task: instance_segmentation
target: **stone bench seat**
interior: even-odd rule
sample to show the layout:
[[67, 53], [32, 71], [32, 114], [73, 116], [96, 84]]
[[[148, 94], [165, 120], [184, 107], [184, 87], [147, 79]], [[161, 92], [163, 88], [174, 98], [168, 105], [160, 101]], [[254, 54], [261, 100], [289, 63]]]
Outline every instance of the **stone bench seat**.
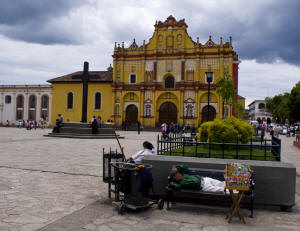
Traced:
[[[224, 189], [224, 192], [211, 192], [202, 190], [188, 189], [180, 188], [182, 189], [176, 190], [172, 189], [169, 184], [171, 183], [170, 176], [168, 177], [169, 181], [168, 185], [166, 188], [166, 192], [167, 208], [170, 209], [169, 203], [177, 201], [186, 202], [186, 201], [194, 203], [199, 199], [200, 201], [207, 200], [225, 202], [230, 202], [229, 191]], [[188, 173], [186, 174], [193, 175], [198, 175], [202, 177], [207, 177], [215, 179], [221, 181], [225, 181], [224, 173], [225, 174], [224, 170], [215, 169], [195, 168], [188, 168]], [[253, 212], [254, 190], [254, 175], [252, 172], [251, 185], [250, 189], [247, 193], [246, 191], [243, 201], [249, 200], [251, 214], [250, 217], [253, 217]]]

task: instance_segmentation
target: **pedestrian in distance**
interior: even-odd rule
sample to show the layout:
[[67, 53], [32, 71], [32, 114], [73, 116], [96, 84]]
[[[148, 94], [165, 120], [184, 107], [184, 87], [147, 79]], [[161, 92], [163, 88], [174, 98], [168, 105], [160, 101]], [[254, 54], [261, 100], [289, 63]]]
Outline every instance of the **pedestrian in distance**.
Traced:
[[97, 127], [100, 128], [101, 128], [101, 116], [98, 116], [97, 119]]
[[164, 122], [161, 126], [161, 131], [163, 139], [166, 139], [167, 137], [166, 133], [167, 131], [167, 124]]
[[92, 123], [92, 134], [97, 134], [98, 133], [97, 120], [95, 116], [93, 116]]
[[140, 134], [141, 128], [141, 124], [138, 120], [137, 123], [137, 128], [138, 134]]
[[53, 128], [52, 132], [55, 133], [59, 133], [60, 131], [61, 123], [60, 119], [56, 119], [56, 124]]
[[58, 114], [58, 116], [62, 124], [64, 121], [64, 119], [62, 114]]

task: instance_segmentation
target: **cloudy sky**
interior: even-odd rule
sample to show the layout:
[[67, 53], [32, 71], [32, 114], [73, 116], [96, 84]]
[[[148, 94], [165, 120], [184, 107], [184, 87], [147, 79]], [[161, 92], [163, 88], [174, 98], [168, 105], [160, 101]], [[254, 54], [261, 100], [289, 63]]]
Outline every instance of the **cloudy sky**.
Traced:
[[229, 41], [229, 36], [233, 36], [233, 46], [242, 62], [239, 69], [239, 94], [245, 97], [247, 105], [255, 99], [260, 99], [289, 91], [300, 79], [300, 32], [299, 28], [300, 20], [300, 1], [295, 0], [178, 0], [45, 0], [0, 0], [0, 85], [7, 84], [45, 84], [48, 79], [77, 71], [82, 69], [84, 61], [89, 61], [91, 70], [105, 70], [112, 62], [112, 57], [114, 42], [130, 44], [134, 37], [139, 44], [151, 37], [154, 30], [153, 26], [156, 20], [164, 21], [170, 14], [179, 20], [184, 18], [188, 27], [188, 32], [195, 41], [198, 36], [201, 43], [206, 43], [210, 34], [215, 42], [219, 44], [219, 38], [223, 37], [224, 42]]

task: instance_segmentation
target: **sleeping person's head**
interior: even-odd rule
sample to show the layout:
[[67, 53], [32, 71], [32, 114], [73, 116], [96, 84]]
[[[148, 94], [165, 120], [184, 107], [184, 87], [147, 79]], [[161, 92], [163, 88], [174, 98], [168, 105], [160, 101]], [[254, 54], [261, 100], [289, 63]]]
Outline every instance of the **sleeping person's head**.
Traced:
[[178, 170], [176, 167], [174, 167], [171, 169], [171, 173], [170, 176], [173, 181], [177, 182], [181, 181], [182, 177], [182, 175]]

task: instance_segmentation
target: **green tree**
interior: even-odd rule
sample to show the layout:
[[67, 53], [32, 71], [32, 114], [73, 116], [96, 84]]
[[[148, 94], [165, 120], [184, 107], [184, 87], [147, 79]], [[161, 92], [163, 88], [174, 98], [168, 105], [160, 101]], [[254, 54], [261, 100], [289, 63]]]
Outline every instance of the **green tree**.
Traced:
[[272, 114], [273, 118], [274, 118], [279, 122], [283, 123], [287, 120], [285, 119], [290, 119], [290, 108], [288, 104], [290, 95], [289, 93], [286, 93], [282, 95], [277, 95], [272, 98], [269, 97], [265, 98], [266, 104], [266, 110]]
[[236, 117], [242, 120], [246, 120], [248, 117], [248, 115], [246, 113], [244, 108], [241, 104], [237, 103], [233, 103], [233, 108], [234, 108], [236, 113]]
[[300, 80], [291, 91], [290, 95], [289, 96], [287, 104], [290, 112], [290, 118], [291, 122], [295, 122], [300, 121]]
[[232, 76], [229, 75], [228, 72], [224, 72], [224, 76], [219, 78], [217, 81], [216, 86], [217, 86], [216, 91], [217, 94], [222, 97], [222, 103], [223, 119], [225, 116], [224, 111], [224, 105], [226, 102], [226, 104], [233, 101], [234, 96], [235, 98], [236, 93], [234, 89], [234, 81], [232, 77]]

